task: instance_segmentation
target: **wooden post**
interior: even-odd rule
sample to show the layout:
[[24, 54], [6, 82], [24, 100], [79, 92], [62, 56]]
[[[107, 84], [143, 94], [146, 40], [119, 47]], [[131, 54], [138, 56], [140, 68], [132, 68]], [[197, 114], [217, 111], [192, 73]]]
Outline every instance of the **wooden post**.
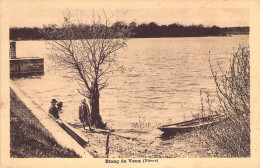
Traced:
[[106, 155], [108, 159], [109, 153], [109, 139], [110, 133], [107, 134], [106, 148]]
[[17, 42], [14, 41], [10, 42], [10, 56], [9, 54], [10, 59], [16, 59], [16, 43]]

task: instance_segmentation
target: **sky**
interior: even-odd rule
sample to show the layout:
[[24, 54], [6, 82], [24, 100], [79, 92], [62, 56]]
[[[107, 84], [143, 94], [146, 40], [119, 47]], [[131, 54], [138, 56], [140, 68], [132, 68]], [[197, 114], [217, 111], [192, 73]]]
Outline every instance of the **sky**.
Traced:
[[188, 0], [184, 1], [174, 0], [169, 1], [165, 0], [154, 1], [150, 0], [136, 1], [135, 0], [129, 1], [120, 0], [108, 1], [99, 0], [93, 1], [87, 0], [83, 1], [54, 0], [56, 1], [44, 0], [13, 0], [8, 4], [9, 12], [9, 25], [12, 27], [41, 27], [45, 24], [61, 24], [64, 10], [70, 10], [74, 14], [82, 18], [86, 18], [90, 20], [93, 11], [102, 15], [102, 10], [106, 11], [106, 16], [110, 17], [115, 13], [120, 13], [123, 15], [114, 15], [114, 19], [126, 22], [127, 24], [133, 21], [138, 24], [145, 23], [155, 22], [159, 25], [166, 25], [177, 22], [184, 25], [198, 24], [202, 24], [206, 26], [211, 26], [216, 25], [220, 27], [249, 26], [249, 5], [246, 1], [224, 0], [198, 0], [194, 1]]

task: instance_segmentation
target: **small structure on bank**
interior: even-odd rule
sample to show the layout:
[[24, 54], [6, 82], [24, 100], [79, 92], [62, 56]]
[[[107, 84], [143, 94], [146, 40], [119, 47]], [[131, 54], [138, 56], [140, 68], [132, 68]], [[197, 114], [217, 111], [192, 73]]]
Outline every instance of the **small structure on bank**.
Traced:
[[10, 60], [10, 77], [18, 77], [34, 75], [39, 75], [44, 74], [44, 58], [35, 57], [31, 57], [17, 58], [16, 55], [16, 43], [17, 42], [13, 41], [11, 42], [10, 43], [10, 56], [9, 54]]

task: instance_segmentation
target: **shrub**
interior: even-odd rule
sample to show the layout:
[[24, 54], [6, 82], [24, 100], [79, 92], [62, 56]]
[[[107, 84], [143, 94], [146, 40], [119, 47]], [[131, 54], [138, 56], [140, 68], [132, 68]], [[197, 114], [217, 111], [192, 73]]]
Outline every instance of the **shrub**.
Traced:
[[[218, 63], [218, 67], [220, 71], [220, 76], [213, 68], [211, 61], [209, 59], [211, 71], [216, 85], [216, 89], [218, 101], [219, 105], [217, 111], [219, 114], [226, 114], [226, 119], [214, 126], [207, 128], [207, 138], [214, 141], [207, 142], [209, 143], [213, 142], [217, 145], [220, 150], [224, 151], [228, 157], [246, 157], [250, 156], [250, 52], [249, 47], [241, 47], [241, 45], [233, 55], [228, 71], [224, 72]], [[205, 102], [210, 105], [209, 99]], [[216, 111], [211, 111], [211, 113], [215, 113]]]

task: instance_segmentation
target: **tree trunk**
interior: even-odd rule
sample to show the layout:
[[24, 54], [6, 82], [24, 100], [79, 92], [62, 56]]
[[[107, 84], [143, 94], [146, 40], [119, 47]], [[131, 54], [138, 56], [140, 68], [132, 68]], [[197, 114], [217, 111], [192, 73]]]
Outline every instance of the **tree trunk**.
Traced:
[[95, 128], [100, 128], [104, 129], [106, 126], [107, 125], [103, 123], [102, 118], [100, 115], [99, 104], [99, 97], [100, 97], [99, 95], [98, 86], [96, 82], [95, 81], [94, 87], [92, 84], [92, 91], [90, 101], [91, 121], [91, 125], [97, 127]]

